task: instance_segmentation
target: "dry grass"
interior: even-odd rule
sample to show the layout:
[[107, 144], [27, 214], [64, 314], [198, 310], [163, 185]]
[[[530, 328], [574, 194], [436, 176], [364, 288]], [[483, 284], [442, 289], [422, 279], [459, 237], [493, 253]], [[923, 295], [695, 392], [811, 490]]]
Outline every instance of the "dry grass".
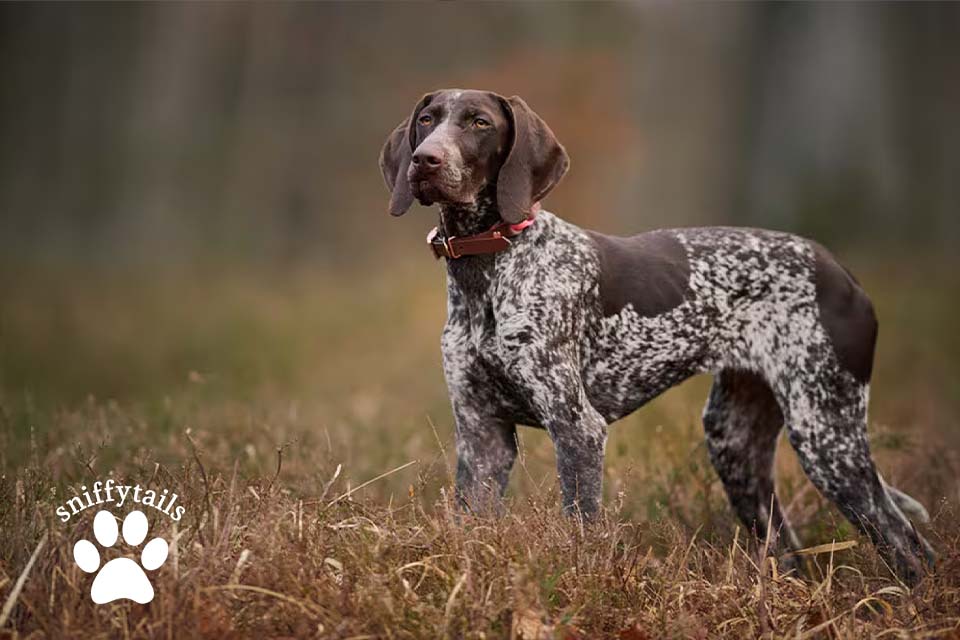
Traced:
[[[90, 577], [75, 567], [69, 554], [74, 540], [91, 537], [90, 514], [67, 527], [54, 520], [49, 476], [34, 469], [2, 483], [4, 554], [0, 583], [7, 594], [42, 536], [48, 536], [17, 600], [11, 627], [24, 636], [53, 638], [96, 635], [122, 637], [528, 637], [541, 638], [618, 637], [872, 637], [882, 632], [910, 637], [951, 637], [959, 626], [960, 552], [952, 514], [941, 512], [934, 526], [934, 542], [945, 554], [939, 572], [911, 592], [895, 583], [868, 547], [812, 555], [811, 580], [777, 573], [772, 563], [759, 563], [757, 552], [739, 530], [731, 539], [698, 536], [671, 517], [633, 522], [612, 506], [600, 522], [584, 528], [557, 515], [555, 492], [514, 500], [503, 518], [457, 518], [446, 500], [428, 504], [416, 484], [443, 480], [421, 476], [406, 496], [389, 503], [367, 498], [335, 500], [349, 489], [337, 481], [322, 491], [302, 495], [268, 479], [245, 479], [206, 468], [206, 483], [197, 464], [156, 474], [150, 486], [173, 486], [192, 509], [178, 530], [165, 518], [153, 518], [155, 530], [176, 546], [167, 565], [157, 572], [155, 601], [146, 607], [129, 603], [95, 606], [89, 600]], [[125, 479], [151, 483], [147, 475]]]
[[[478, 637], [494, 638], [829, 637], [958, 637], [960, 628], [960, 536], [957, 513], [956, 421], [959, 356], [949, 322], [956, 300], [943, 294], [954, 280], [918, 282], [867, 271], [866, 285], [877, 294], [883, 330], [873, 398], [872, 444], [887, 478], [924, 501], [936, 518], [924, 532], [943, 556], [937, 571], [911, 591], [896, 582], [869, 545], [843, 545], [858, 538], [801, 476], [787, 446], [779, 456], [780, 488], [804, 541], [828, 546], [809, 556], [808, 577], [781, 575], [738, 528], [703, 451], [698, 416], [708, 380], [697, 379], [671, 392], [612, 430], [606, 473], [606, 509], [600, 522], [586, 527], [559, 516], [551, 444], [541, 432], [523, 430], [521, 463], [514, 472], [506, 513], [500, 518], [457, 517], [449, 505], [452, 435], [436, 346], [442, 315], [441, 277], [416, 285], [403, 270], [385, 279], [348, 289], [310, 276], [282, 284], [218, 279], [150, 286], [120, 281], [7, 286], [0, 344], [4, 376], [0, 394], [0, 601], [1, 634], [13, 637]], [[175, 530], [171, 520], [149, 512], [153, 532], [173, 541], [171, 559], [155, 574], [156, 599], [146, 607], [127, 602], [95, 607], [88, 598], [91, 579], [71, 561], [72, 542], [91, 535], [93, 508], [63, 525], [53, 511], [81, 484], [109, 477], [177, 491], [188, 512]]]

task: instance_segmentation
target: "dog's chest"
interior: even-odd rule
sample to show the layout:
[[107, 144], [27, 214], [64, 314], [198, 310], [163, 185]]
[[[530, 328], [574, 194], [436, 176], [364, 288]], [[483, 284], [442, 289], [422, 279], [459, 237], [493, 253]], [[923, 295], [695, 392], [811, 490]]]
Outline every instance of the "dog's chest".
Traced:
[[493, 301], [489, 295], [473, 297], [463, 306], [461, 324], [466, 343], [479, 360], [488, 366], [498, 368], [502, 365], [497, 346], [497, 322]]
[[495, 345], [496, 325], [492, 287], [491, 260], [489, 256], [480, 256], [459, 262], [450, 264], [448, 276], [448, 316], [446, 333], [456, 335], [456, 342], [445, 341], [444, 345], [445, 349], [461, 351], [465, 350], [475, 354], [482, 354]]

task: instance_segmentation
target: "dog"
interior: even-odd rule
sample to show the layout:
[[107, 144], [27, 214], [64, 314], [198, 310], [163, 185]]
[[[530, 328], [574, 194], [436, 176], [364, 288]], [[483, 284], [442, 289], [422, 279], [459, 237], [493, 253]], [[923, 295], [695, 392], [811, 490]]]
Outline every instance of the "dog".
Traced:
[[516, 425], [545, 428], [554, 443], [564, 512], [591, 520], [600, 508], [604, 452], [608, 426], [694, 374], [713, 373], [714, 381], [702, 416], [709, 456], [738, 518], [776, 553], [795, 551], [800, 547], [775, 494], [773, 468], [776, 441], [783, 425], [809, 479], [875, 546], [905, 583], [916, 583], [936, 556], [905, 514], [926, 522], [928, 515], [919, 503], [884, 482], [871, 459], [866, 433], [867, 406], [877, 327], [873, 306], [856, 279], [819, 244], [784, 232], [732, 227], [661, 229], [626, 238], [581, 229], [539, 207], [569, 168], [568, 154], [544, 121], [520, 98], [473, 90], [444, 90], [426, 94], [388, 138], [380, 155], [380, 167], [390, 193], [389, 214], [402, 216], [416, 199], [423, 205], [439, 204], [439, 224], [427, 238], [434, 256], [445, 259], [448, 277], [448, 318], [441, 339], [444, 371], [454, 414], [457, 452], [456, 495], [465, 508], [479, 510], [500, 501], [517, 454]]

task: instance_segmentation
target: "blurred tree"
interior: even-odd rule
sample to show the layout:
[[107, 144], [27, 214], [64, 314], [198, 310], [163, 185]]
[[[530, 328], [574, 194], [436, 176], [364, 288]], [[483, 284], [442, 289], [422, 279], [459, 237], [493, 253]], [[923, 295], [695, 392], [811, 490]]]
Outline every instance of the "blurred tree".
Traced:
[[[547, 204], [580, 223], [626, 232], [666, 225], [729, 223], [780, 227], [869, 248], [893, 241], [951, 249], [960, 237], [960, 150], [960, 5], [784, 4], [531, 5], [499, 4], [46, 4], [0, 5], [0, 250], [9, 259], [111, 264], [249, 260], [279, 265], [371, 257], [378, 237], [395, 247], [393, 234], [369, 234], [371, 224], [389, 225], [383, 217], [385, 195], [375, 161], [382, 139], [423, 92], [442, 86], [479, 86], [524, 95], [550, 122], [573, 154], [573, 171]], [[384, 227], [416, 242], [428, 222]]]

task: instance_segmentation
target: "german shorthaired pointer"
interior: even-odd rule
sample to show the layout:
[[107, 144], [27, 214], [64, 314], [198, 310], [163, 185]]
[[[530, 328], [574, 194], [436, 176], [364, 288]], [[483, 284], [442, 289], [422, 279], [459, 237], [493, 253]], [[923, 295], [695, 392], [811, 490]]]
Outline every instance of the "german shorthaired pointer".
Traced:
[[519, 98], [478, 91], [446, 90], [425, 95], [386, 141], [379, 162], [391, 195], [389, 212], [396, 217], [407, 211], [415, 197], [423, 205], [439, 204], [440, 222], [427, 239], [437, 257], [445, 256], [448, 275], [448, 320], [442, 336], [443, 365], [456, 421], [457, 494], [470, 509], [500, 500], [517, 453], [516, 424], [545, 427], [555, 445], [564, 512], [593, 517], [600, 507], [606, 427], [669, 388], [698, 373], [712, 372], [715, 378], [703, 416], [709, 454], [737, 515], [762, 538], [769, 519], [781, 552], [799, 547], [774, 494], [773, 465], [776, 441], [783, 424], [809, 478], [878, 548], [904, 581], [915, 582], [935, 555], [904, 514], [926, 520], [926, 512], [916, 501], [884, 483], [871, 460], [866, 434], [867, 403], [877, 325], [871, 302], [851, 274], [817, 243], [782, 232], [728, 227], [657, 230], [624, 239], [581, 229], [538, 207], [569, 167], [568, 156], [547, 125]]

